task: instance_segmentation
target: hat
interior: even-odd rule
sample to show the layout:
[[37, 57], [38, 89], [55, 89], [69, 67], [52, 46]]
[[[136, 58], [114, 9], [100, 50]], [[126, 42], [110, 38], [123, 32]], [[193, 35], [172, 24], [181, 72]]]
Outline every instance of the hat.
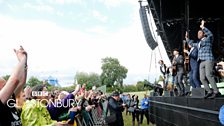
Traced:
[[120, 95], [118, 91], [116, 91], [112, 93], [112, 96], [119, 96]]

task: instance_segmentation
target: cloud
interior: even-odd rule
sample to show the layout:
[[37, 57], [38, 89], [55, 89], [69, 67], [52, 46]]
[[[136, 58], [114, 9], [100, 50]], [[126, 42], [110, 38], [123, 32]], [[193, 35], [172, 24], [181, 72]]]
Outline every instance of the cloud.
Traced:
[[42, 5], [36, 5], [29, 3], [24, 3], [23, 6], [25, 9], [32, 9], [37, 11], [41, 11], [45, 12], [52, 13], [54, 12], [54, 8], [48, 5], [40, 4]]
[[50, 3], [63, 4], [77, 4], [78, 3], [79, 4], [83, 2], [83, 0], [49, 0]]
[[94, 26], [96, 27], [89, 28], [85, 31], [93, 33], [100, 35], [104, 35], [102, 34], [106, 35], [107, 34], [106, 27], [102, 26]]
[[62, 4], [66, 3], [65, 2], [65, 0], [55, 0], [55, 3]]
[[147, 59], [149, 58], [147, 54], [148, 52], [148, 48], [145, 42], [142, 34], [139, 34], [139, 29], [134, 26], [127, 28], [121, 30], [116, 33], [110, 33], [105, 30], [101, 30], [107, 33], [105, 34], [98, 34], [98, 36], [92, 35], [92, 33], [84, 33], [73, 29], [73, 30], [68, 29], [57, 26], [56, 24], [48, 21], [40, 20], [17, 20], [4, 16], [0, 16], [0, 26], [2, 30], [0, 32], [0, 41], [5, 42], [4, 46], [0, 47], [0, 52], [2, 59], [2, 64], [8, 64], [9, 59], [14, 65], [17, 62], [15, 56], [12, 51], [12, 49], [17, 47], [22, 44], [28, 52], [29, 56], [29, 70], [39, 74], [48, 73], [47, 71], [58, 71], [58, 74], [64, 74], [63, 70], [80, 71], [101, 73], [101, 59], [110, 56], [119, 59], [120, 63], [125, 66], [129, 69], [129, 73], [147, 73], [148, 62]]
[[133, 4], [133, 5], [137, 4], [138, 1], [132, 0], [97, 0], [100, 2], [104, 4], [106, 4], [104, 5], [108, 7], [108, 8], [120, 6], [122, 4]]
[[11, 4], [7, 4], [7, 6], [10, 10], [15, 11], [19, 8], [17, 7], [19, 6]]
[[[127, 20], [130, 22], [127, 27], [123, 27], [118, 30], [111, 32], [105, 27], [97, 25], [88, 29], [84, 32], [81, 32], [81, 30], [62, 27], [53, 22], [45, 20], [23, 20], [9, 17], [0, 14], [0, 41], [5, 43], [0, 48], [0, 69], [4, 70], [4, 74], [9, 74], [17, 62], [15, 55], [12, 50], [22, 44], [29, 54], [28, 65], [29, 63], [29, 71], [28, 75], [30, 76], [34, 75], [42, 78], [51, 75], [58, 78], [62, 84], [65, 83], [72, 82], [76, 71], [101, 73], [101, 59], [108, 56], [119, 59], [120, 64], [128, 68], [128, 72], [127, 79], [125, 79], [124, 83], [134, 84], [136, 80], [146, 79], [149, 72], [155, 75], [159, 71], [157, 61], [155, 63], [154, 59], [160, 57], [158, 52], [158, 50], [151, 51], [146, 42], [144, 36], [138, 12], [138, 6], [133, 6], [134, 11], [131, 17], [134, 18]], [[55, 9], [42, 9], [46, 7], [39, 7], [28, 3], [23, 5], [28, 8], [31, 8], [42, 11], [52, 12]], [[93, 11], [93, 14], [96, 18], [107, 21], [107, 18], [97, 11]], [[153, 54], [153, 62], [150, 61], [150, 55]], [[152, 69], [148, 70], [151, 63]]]
[[64, 13], [59, 11], [57, 11], [56, 14], [57, 15], [62, 17], [63, 15], [64, 17]]
[[93, 17], [94, 17], [102, 22], [106, 22], [108, 18], [100, 13], [99, 11], [95, 10], [93, 10], [92, 13]]
[[103, 3], [108, 7], [115, 7], [121, 4], [122, 1], [120, 0], [98, 0]]

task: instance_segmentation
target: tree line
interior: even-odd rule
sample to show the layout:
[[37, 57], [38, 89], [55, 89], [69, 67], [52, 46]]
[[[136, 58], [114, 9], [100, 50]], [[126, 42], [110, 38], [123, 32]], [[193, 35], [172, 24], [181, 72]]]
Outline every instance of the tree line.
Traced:
[[[89, 89], [93, 86], [100, 87], [98, 86], [106, 85], [108, 93], [109, 92], [116, 90], [114, 89], [124, 92], [130, 92], [147, 90], [148, 89], [144, 86], [146, 82], [147, 83], [148, 83], [147, 80], [137, 82], [137, 84], [129, 85], [125, 85], [123, 84], [123, 80], [127, 77], [128, 69], [124, 66], [122, 66], [117, 58], [107, 57], [102, 59], [102, 64], [101, 68], [102, 72], [100, 75], [96, 73], [76, 72], [76, 74], [74, 77], [74, 84], [76, 83], [81, 84], [81, 85], [85, 83], [87, 87], [87, 89]], [[26, 84], [27, 85], [31, 87], [32, 87], [39, 84], [47, 84], [50, 90], [57, 89], [67, 90], [68, 91], [74, 89], [75, 85], [68, 87], [56, 87], [49, 84], [46, 80], [42, 81], [40, 80], [36, 77], [33, 76], [29, 78]], [[2, 77], [7, 81], [10, 75], [6, 75]]]

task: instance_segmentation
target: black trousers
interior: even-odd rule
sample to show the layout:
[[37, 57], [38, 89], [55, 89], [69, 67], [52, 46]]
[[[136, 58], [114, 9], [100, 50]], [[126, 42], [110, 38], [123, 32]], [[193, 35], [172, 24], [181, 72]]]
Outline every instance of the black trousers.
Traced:
[[140, 122], [142, 125], [143, 119], [144, 114], [147, 120], [147, 124], [149, 124], [149, 109], [142, 109], [141, 112], [141, 117]]
[[138, 110], [134, 110], [136, 111], [132, 112], [132, 121], [135, 121], [135, 117], [137, 120], [138, 123], [139, 121], [139, 115], [140, 111]]

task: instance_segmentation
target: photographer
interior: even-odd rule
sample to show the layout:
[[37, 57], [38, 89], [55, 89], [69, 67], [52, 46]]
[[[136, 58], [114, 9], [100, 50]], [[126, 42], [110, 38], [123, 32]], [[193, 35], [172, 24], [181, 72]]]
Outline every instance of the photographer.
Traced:
[[124, 126], [124, 124], [122, 114], [122, 110], [123, 112], [125, 105], [126, 107], [126, 104], [122, 104], [119, 102], [120, 98], [120, 96], [119, 92], [115, 91], [116, 92], [113, 92], [112, 96], [108, 98], [108, 107], [110, 114], [111, 115], [115, 115], [113, 116], [117, 119], [113, 122], [108, 124], [110, 126]]
[[132, 126], [135, 126], [135, 118], [136, 118], [138, 125], [139, 126], [140, 126], [139, 117], [140, 110], [138, 106], [139, 104], [139, 100], [137, 95], [133, 95], [132, 98], [130, 106], [128, 110], [130, 110], [128, 111], [132, 113]]

